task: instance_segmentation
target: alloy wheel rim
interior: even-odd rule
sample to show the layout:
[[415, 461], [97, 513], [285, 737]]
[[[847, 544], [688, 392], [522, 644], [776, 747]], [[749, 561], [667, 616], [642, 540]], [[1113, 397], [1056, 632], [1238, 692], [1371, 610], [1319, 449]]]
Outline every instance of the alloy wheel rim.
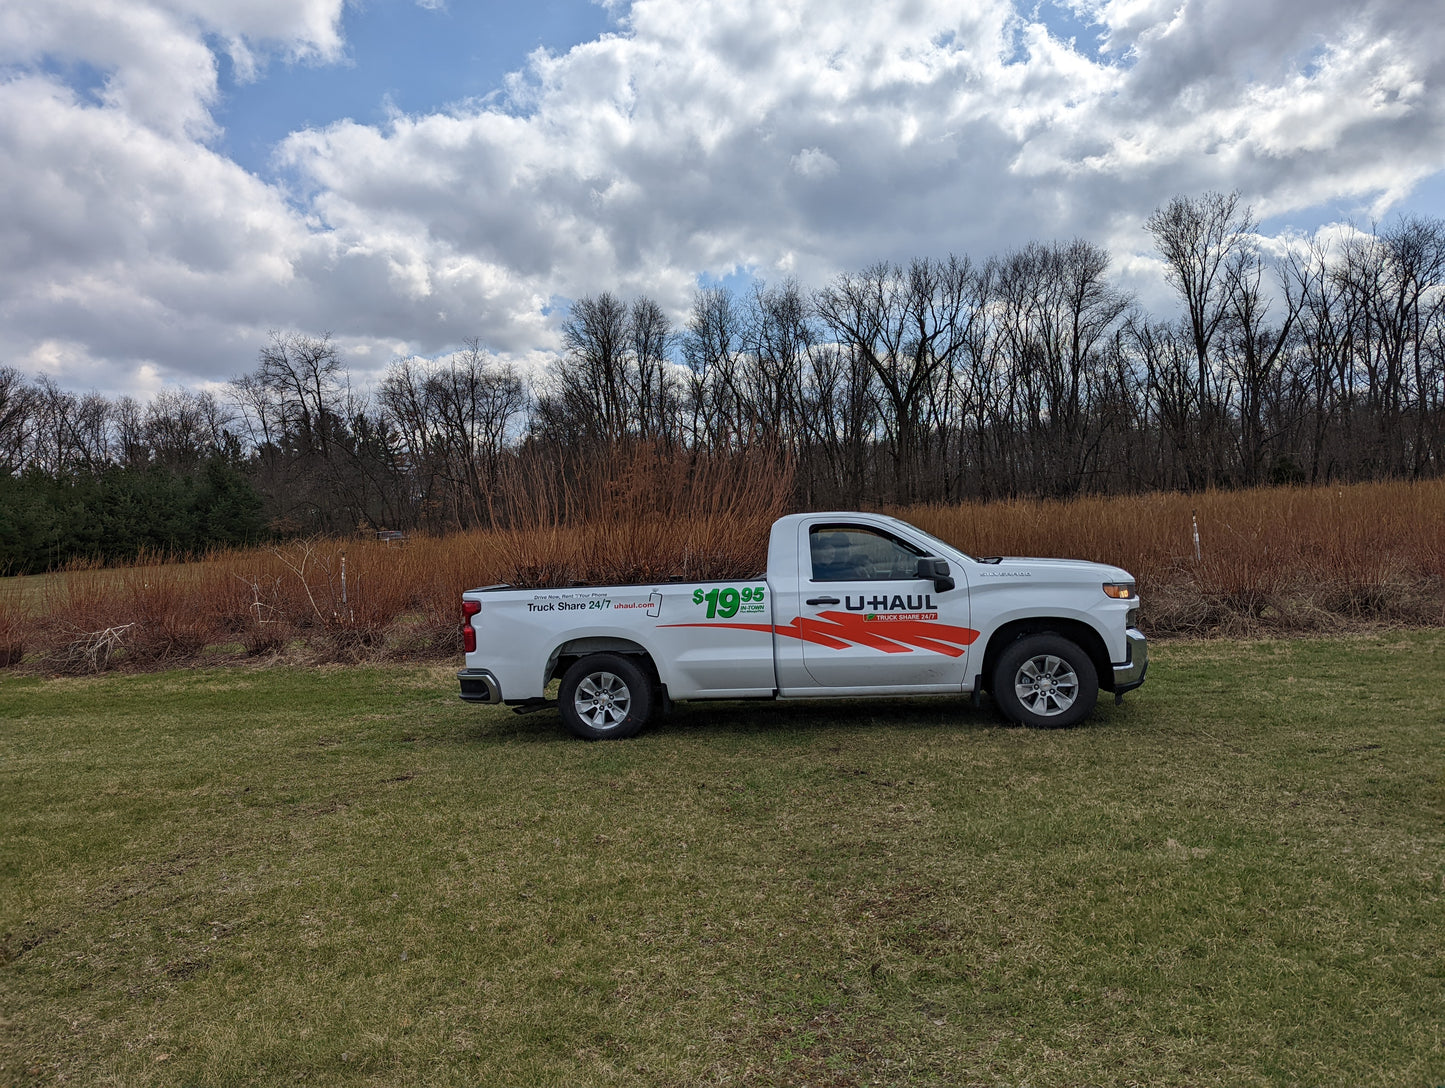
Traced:
[[1042, 654], [1029, 659], [1021, 665], [1016, 675], [1015, 693], [1025, 708], [1042, 717], [1051, 717], [1063, 714], [1072, 707], [1078, 697], [1079, 683], [1077, 674], [1068, 662], [1056, 655]]
[[574, 697], [574, 707], [579, 717], [591, 727], [597, 729], [612, 729], [625, 720], [630, 711], [631, 699], [630, 691], [625, 681], [614, 673], [599, 671], [586, 675], [578, 685]]

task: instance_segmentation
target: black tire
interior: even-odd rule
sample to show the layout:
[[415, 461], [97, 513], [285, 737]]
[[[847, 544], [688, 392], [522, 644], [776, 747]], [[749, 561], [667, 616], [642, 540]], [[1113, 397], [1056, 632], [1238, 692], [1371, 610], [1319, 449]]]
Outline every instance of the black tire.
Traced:
[[1036, 634], [1019, 639], [1008, 647], [1000, 657], [994, 673], [992, 690], [996, 703], [1006, 718], [1020, 724], [1036, 727], [1067, 727], [1077, 724], [1092, 712], [1098, 697], [1097, 671], [1088, 654], [1074, 642], [1056, 634]]
[[629, 738], [639, 732], [649, 721], [654, 707], [653, 683], [643, 668], [629, 655], [599, 653], [582, 658], [567, 669], [562, 679], [559, 692], [559, 706], [563, 720], [574, 734], [588, 740]]

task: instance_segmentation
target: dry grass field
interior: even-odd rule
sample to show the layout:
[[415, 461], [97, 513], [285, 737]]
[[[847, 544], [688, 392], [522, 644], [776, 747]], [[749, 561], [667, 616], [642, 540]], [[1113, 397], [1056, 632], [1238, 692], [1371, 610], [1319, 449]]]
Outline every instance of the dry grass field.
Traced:
[[[1167, 635], [1300, 633], [1341, 630], [1365, 624], [1435, 625], [1445, 622], [1445, 481], [1311, 488], [1269, 488], [1193, 495], [1167, 494], [1060, 502], [995, 503], [897, 511], [901, 516], [973, 554], [1060, 555], [1117, 563], [1138, 578], [1149, 633]], [[1193, 535], [1197, 521], [1200, 558], [1195, 558]]]
[[[493, 583], [556, 584], [740, 576], [764, 569], [768, 524], [784, 510], [783, 489], [733, 480], [702, 496], [643, 480], [625, 480], [574, 518], [538, 508], [521, 529], [413, 538], [398, 546], [367, 539], [299, 540], [182, 563], [153, 559], [130, 567], [0, 579], [0, 664], [45, 672], [85, 672], [238, 659], [311, 661], [440, 658], [457, 654], [457, 599], [465, 588]], [[1445, 623], [1445, 481], [1342, 486], [918, 507], [891, 511], [974, 554], [1058, 555], [1114, 562], [1130, 570], [1140, 582], [1146, 628], [1152, 636], [1288, 634]]]

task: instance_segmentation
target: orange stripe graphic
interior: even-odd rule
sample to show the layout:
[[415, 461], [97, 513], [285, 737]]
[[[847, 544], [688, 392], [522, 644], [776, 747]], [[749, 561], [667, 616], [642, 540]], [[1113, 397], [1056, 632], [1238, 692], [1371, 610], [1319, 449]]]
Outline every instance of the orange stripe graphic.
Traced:
[[777, 634], [834, 649], [844, 649], [857, 644], [887, 653], [907, 653], [919, 648], [953, 657], [962, 656], [966, 648], [977, 639], [979, 632], [972, 629], [928, 621], [909, 620], [889, 621], [885, 627], [866, 619], [863, 614], [843, 612], [824, 612], [815, 617], [797, 617], [789, 624], [781, 625], [711, 622], [659, 625], [663, 627], [694, 627], [735, 629]]

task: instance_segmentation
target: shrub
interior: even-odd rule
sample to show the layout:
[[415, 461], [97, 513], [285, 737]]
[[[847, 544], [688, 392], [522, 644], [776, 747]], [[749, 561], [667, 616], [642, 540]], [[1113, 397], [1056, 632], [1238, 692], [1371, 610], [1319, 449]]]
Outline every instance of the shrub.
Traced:
[[24, 656], [28, 623], [28, 616], [19, 608], [0, 600], [0, 668], [8, 668], [19, 664]]

